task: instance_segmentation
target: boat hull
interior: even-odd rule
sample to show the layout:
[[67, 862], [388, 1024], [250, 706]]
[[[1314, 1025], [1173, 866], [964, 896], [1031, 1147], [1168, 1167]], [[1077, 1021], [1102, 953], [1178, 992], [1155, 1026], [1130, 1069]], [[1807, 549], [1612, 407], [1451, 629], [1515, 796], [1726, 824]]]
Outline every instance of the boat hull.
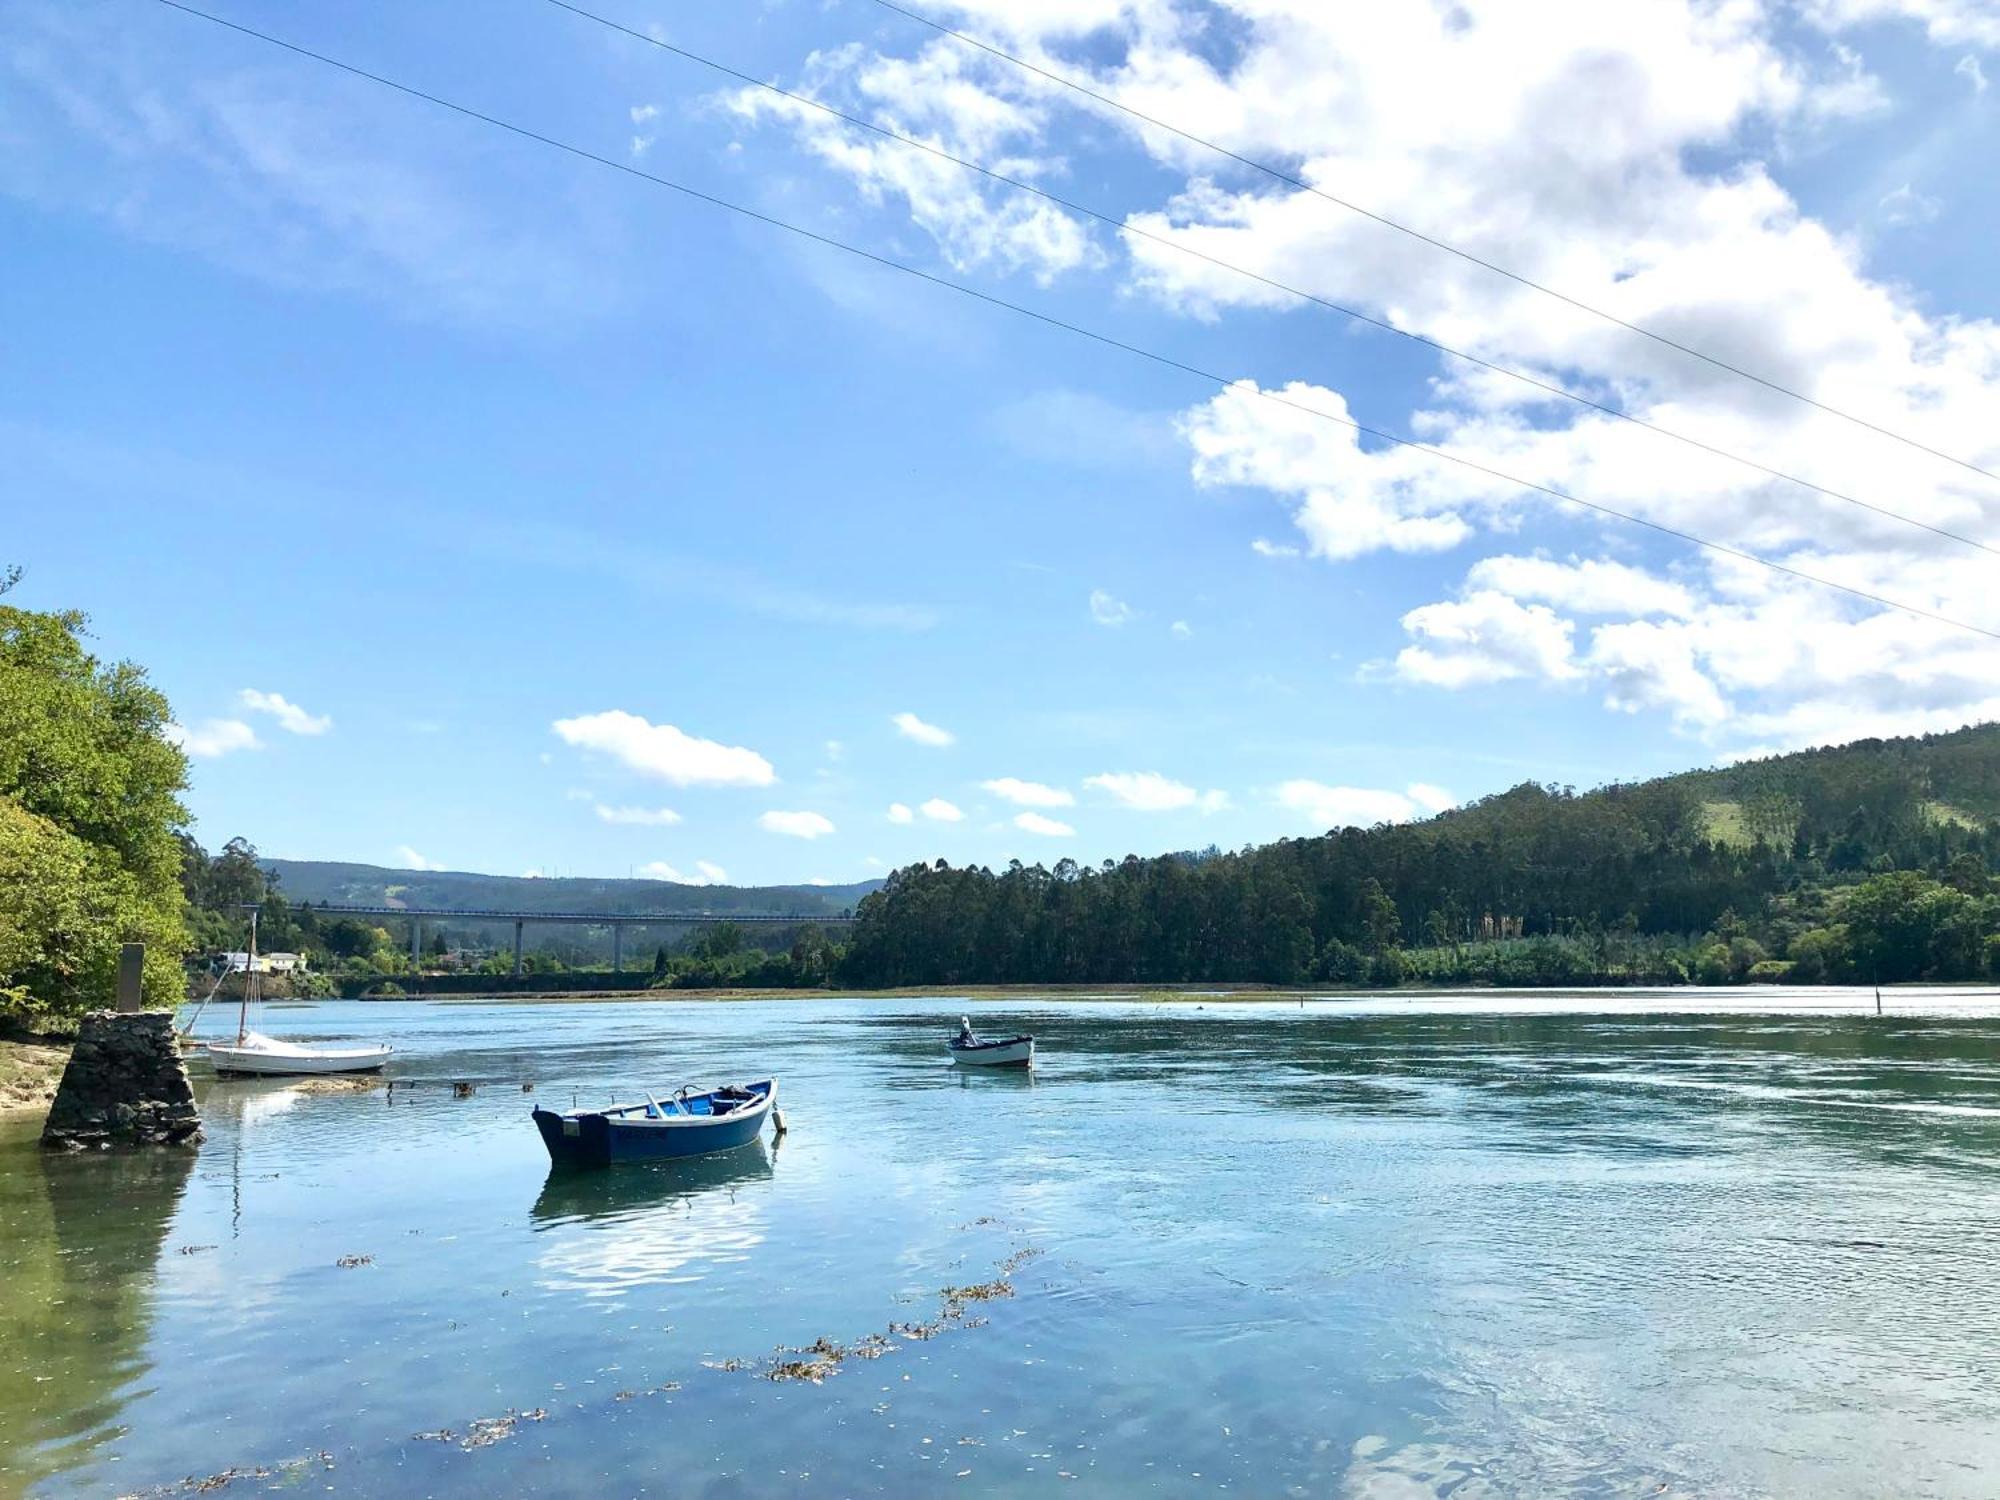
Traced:
[[1032, 1037], [1018, 1037], [1009, 1040], [968, 1046], [951, 1045], [948, 1049], [954, 1064], [961, 1067], [1029, 1067], [1033, 1065], [1034, 1042]]
[[532, 1116], [553, 1161], [563, 1165], [599, 1167], [634, 1162], [681, 1159], [737, 1149], [758, 1140], [775, 1107], [776, 1081], [768, 1080], [744, 1086], [758, 1101], [719, 1116], [700, 1115], [648, 1117], [645, 1105], [626, 1106], [623, 1110], [559, 1112], [536, 1108]]
[[387, 1046], [343, 1050], [314, 1054], [271, 1053], [255, 1049], [237, 1048], [211, 1042], [205, 1049], [216, 1074], [237, 1076], [308, 1076], [379, 1071], [389, 1060], [392, 1050]]

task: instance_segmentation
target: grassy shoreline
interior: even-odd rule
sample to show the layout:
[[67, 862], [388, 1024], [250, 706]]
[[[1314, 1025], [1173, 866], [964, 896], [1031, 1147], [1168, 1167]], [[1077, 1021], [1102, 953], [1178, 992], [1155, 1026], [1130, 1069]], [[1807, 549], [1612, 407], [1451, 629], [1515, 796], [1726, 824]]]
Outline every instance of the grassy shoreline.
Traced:
[[0, 1038], [0, 1116], [48, 1109], [70, 1054], [70, 1044], [49, 1042], [38, 1039]]

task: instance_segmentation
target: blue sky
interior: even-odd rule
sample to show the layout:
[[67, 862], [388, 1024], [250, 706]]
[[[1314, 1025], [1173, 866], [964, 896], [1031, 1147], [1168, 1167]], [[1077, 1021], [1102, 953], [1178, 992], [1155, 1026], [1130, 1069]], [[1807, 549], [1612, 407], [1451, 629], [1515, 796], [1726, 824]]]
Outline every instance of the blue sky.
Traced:
[[[864, 879], [911, 860], [1090, 859], [1256, 841], [1425, 812], [1532, 778], [1583, 785], [1860, 734], [1946, 728], [1995, 713], [1992, 642], [1758, 572], [1407, 453], [931, 288], [289, 57], [146, 1], [11, 8], [1, 21], [0, 558], [25, 566], [22, 603], [87, 609], [103, 652], [147, 663], [188, 732], [198, 834], [293, 857], [756, 882]], [[2000, 295], [1991, 276], [2000, 10], [1974, 0], [1832, 0], [1808, 8], [1638, 3], [1605, 35], [1584, 6], [1565, 29], [1489, 4], [1430, 19], [1113, 0], [1008, 7], [981, 1], [934, 13], [1207, 134], [1990, 468], [2000, 466]], [[546, 4], [356, 8], [217, 0], [217, 12], [585, 147], [1132, 342], [1615, 506], [1994, 630], [1991, 560], [1508, 385], [1454, 381], [1438, 357], [772, 101]], [[1042, 182], [1073, 199], [1806, 477], [1988, 541], [2000, 485], [1722, 377], [1032, 81], [861, 0], [726, 7], [605, 1], [605, 15]]]

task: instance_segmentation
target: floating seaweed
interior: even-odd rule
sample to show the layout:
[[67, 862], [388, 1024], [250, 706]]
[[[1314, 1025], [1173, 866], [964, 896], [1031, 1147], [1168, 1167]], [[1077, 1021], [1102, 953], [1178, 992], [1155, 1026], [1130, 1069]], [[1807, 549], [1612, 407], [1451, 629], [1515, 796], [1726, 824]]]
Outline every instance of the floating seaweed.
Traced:
[[459, 1444], [461, 1450], [468, 1451], [492, 1445], [512, 1437], [521, 1422], [540, 1422], [547, 1418], [546, 1408], [519, 1411], [509, 1408], [502, 1416], [476, 1419], [471, 1422], [463, 1439]]
[[[1024, 1247], [1002, 1261], [994, 1280], [966, 1286], [947, 1286], [940, 1291], [937, 1315], [921, 1321], [892, 1321], [885, 1332], [867, 1334], [852, 1344], [844, 1344], [824, 1336], [803, 1347], [781, 1346], [770, 1359], [755, 1367], [762, 1378], [778, 1382], [803, 1381], [817, 1385], [833, 1375], [849, 1359], [877, 1359], [897, 1349], [897, 1340], [926, 1341], [946, 1331], [981, 1327], [988, 1321], [969, 1312], [974, 1305], [1016, 1295], [1009, 1276], [1042, 1251]], [[705, 1361], [706, 1367], [733, 1372], [754, 1367], [751, 1360]]]
[[352, 1254], [341, 1256], [335, 1263], [337, 1268], [349, 1269], [373, 1265], [375, 1257], [371, 1254]]
[[216, 1250], [218, 1246], [211, 1244], [189, 1244], [178, 1247], [177, 1253], [184, 1256], [188, 1256], [196, 1254]]
[[322, 1450], [276, 1463], [234, 1467], [203, 1477], [190, 1476], [180, 1481], [121, 1496], [118, 1500], [145, 1500], [149, 1497], [215, 1493], [240, 1480], [295, 1479], [314, 1463], [328, 1471], [336, 1465], [332, 1454]]

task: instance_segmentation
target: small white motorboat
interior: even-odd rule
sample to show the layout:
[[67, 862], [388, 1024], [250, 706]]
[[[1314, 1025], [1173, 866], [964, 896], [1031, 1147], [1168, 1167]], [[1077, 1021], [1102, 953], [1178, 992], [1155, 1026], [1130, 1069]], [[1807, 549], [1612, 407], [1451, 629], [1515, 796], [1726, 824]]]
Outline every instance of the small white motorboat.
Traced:
[[393, 1050], [388, 1044], [367, 1044], [352, 1046], [315, 1046], [284, 1042], [246, 1029], [232, 1042], [209, 1041], [204, 1049], [217, 1074], [276, 1076], [297, 1076], [378, 1071], [388, 1060]]
[[1026, 1067], [1033, 1066], [1034, 1040], [1030, 1034], [1005, 1039], [991, 1040], [981, 1039], [972, 1033], [968, 1019], [962, 1018], [959, 1034], [948, 1041], [948, 1049], [953, 1062], [957, 1066]]

